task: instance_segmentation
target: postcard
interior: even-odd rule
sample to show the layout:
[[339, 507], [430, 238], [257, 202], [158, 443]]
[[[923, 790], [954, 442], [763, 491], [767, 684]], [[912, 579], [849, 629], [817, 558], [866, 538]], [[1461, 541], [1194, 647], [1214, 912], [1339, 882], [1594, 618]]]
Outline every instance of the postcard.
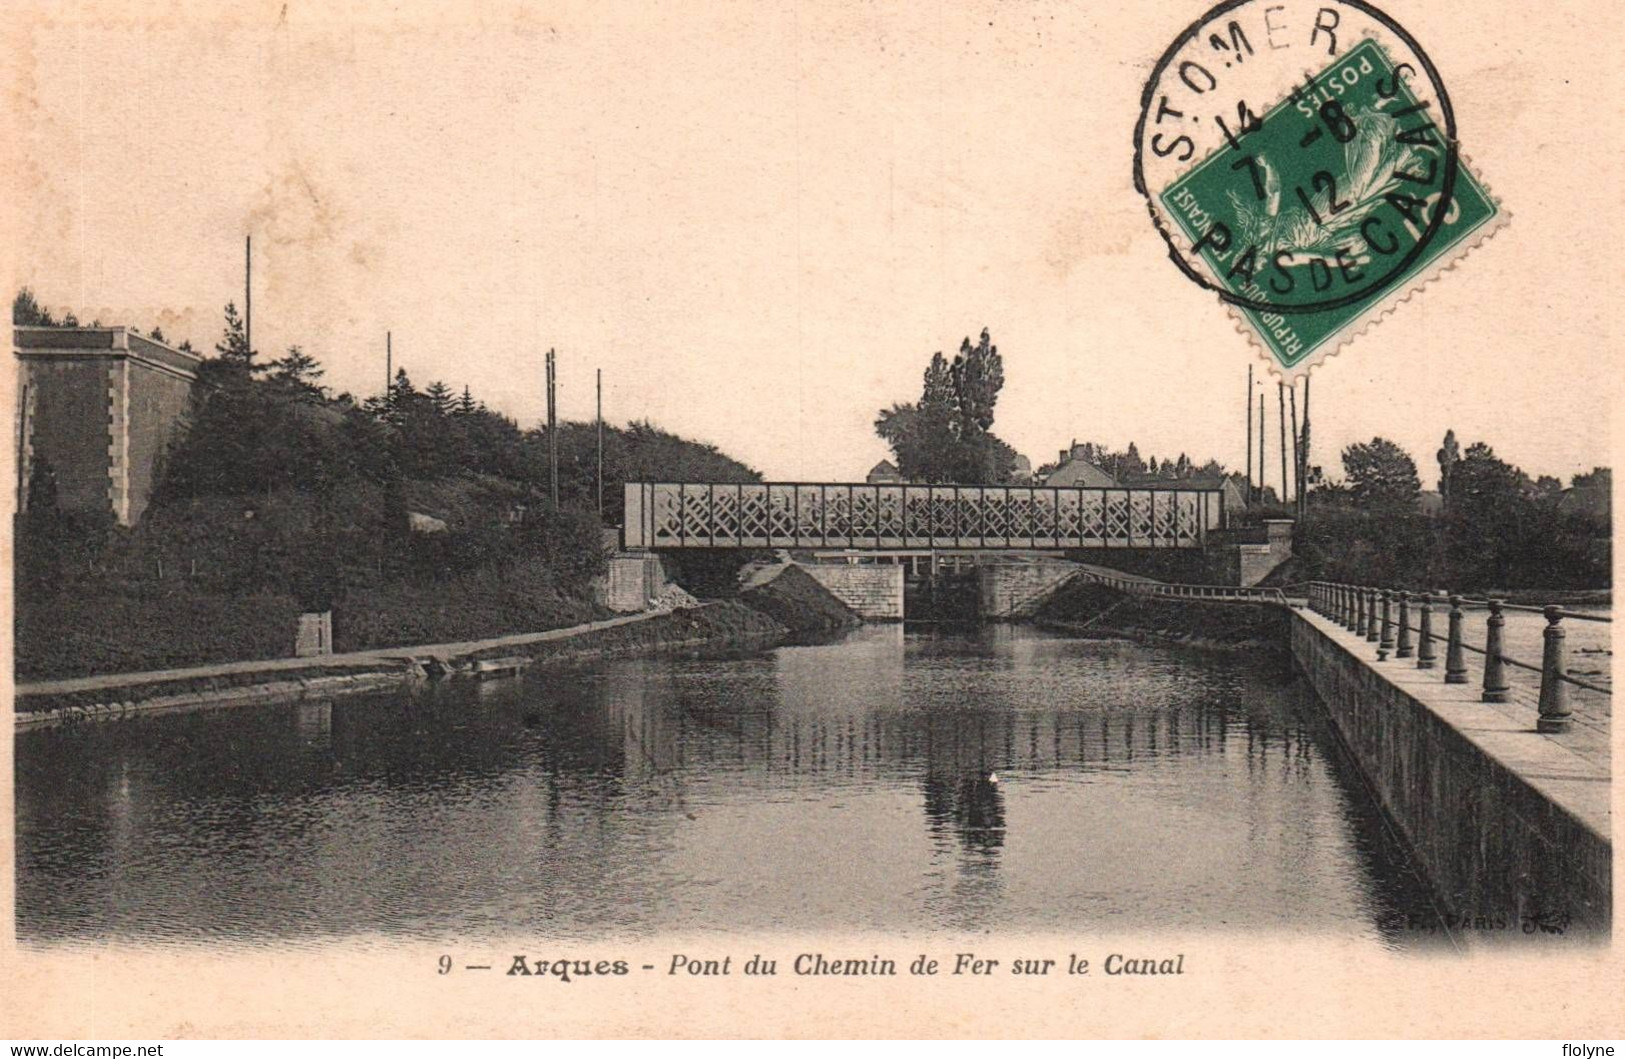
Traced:
[[953, 3], [124, 3], [16, 4], [7, 15], [11, 333], [6, 746], [0, 754], [4, 1033], [20, 1041], [439, 1037], [1536, 1038], [1593, 1043], [1623, 1034], [1614, 896], [1612, 424], [1619, 396], [1618, 14], [1606, 5], [1335, 0]]

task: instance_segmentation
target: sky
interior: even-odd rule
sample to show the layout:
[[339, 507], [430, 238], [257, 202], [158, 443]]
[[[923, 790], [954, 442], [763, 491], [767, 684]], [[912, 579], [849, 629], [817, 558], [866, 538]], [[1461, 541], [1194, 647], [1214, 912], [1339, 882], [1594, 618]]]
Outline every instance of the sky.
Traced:
[[[1246, 368], [1264, 369], [1219, 303], [1176, 270], [1131, 184], [1131, 143], [1141, 87], [1161, 51], [1205, 5], [1164, 3], [1121, 18], [1115, 5], [794, 3], [389, 5], [169, 3], [136, 20], [65, 2], [15, 20], [12, 142], [23, 147], [22, 192], [8, 202], [21, 250], [15, 276], [50, 307], [213, 347], [227, 300], [242, 301], [244, 236], [253, 236], [253, 340], [266, 356], [297, 343], [324, 363], [330, 385], [364, 396], [383, 387], [385, 337], [419, 386], [438, 378], [531, 426], [545, 413], [543, 352], [558, 349], [561, 416], [592, 417], [595, 369], [603, 370], [608, 420], [642, 419], [715, 444], [776, 480], [858, 480], [887, 451], [872, 429], [879, 408], [916, 398], [926, 361], [989, 328], [1007, 374], [993, 429], [1040, 465], [1076, 438], [1244, 466]], [[1530, 473], [1569, 476], [1610, 461], [1610, 417], [1617, 379], [1618, 104], [1596, 100], [1595, 86], [1611, 82], [1606, 48], [1555, 65], [1541, 57], [1585, 32], [1560, 10], [1532, 19], [1453, 0], [1385, 4], [1430, 51], [1453, 95], [1465, 155], [1512, 215], [1512, 224], [1313, 373], [1314, 461], [1335, 471], [1342, 446], [1381, 434], [1410, 450], [1427, 485], [1444, 430], [1485, 442]], [[1279, 479], [1274, 383], [1268, 383], [1269, 461]]]

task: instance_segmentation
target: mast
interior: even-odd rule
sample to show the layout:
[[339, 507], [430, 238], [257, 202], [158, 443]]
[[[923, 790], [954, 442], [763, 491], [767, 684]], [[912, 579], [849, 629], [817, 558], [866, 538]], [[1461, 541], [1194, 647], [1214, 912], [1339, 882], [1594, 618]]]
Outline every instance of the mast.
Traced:
[[1288, 498], [1288, 458], [1287, 449], [1285, 388], [1284, 383], [1278, 382], [1280, 461], [1282, 492], [1280, 499], [1281, 504], [1286, 505]]
[[596, 478], [597, 506], [600, 523], [602, 523], [604, 506], [603, 495], [603, 482], [604, 472], [603, 449], [604, 434], [602, 408], [602, 368], [596, 370]]
[[1247, 422], [1246, 461], [1247, 469], [1246, 489], [1249, 502], [1253, 501], [1253, 423], [1251, 411], [1251, 401], [1254, 390], [1252, 367], [1249, 363], [1248, 370], [1247, 395], [1244, 401], [1244, 412]]
[[557, 420], [556, 419], [556, 353], [551, 347], [546, 358], [547, 417], [548, 429], [550, 478], [550, 499], [554, 508], [558, 507], [559, 497]]

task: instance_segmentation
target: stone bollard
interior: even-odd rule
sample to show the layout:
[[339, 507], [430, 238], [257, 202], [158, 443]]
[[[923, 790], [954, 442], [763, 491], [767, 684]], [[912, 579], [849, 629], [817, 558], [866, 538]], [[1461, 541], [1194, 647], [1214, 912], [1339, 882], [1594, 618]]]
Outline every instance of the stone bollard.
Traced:
[[1367, 608], [1367, 598], [1366, 591], [1362, 588], [1356, 587], [1354, 590], [1356, 602], [1355, 624], [1353, 630], [1357, 636], [1364, 637], [1367, 632], [1368, 619]]
[[1377, 589], [1373, 588], [1367, 590], [1366, 597], [1368, 618], [1365, 637], [1368, 642], [1380, 643], [1379, 593]]
[[1339, 623], [1346, 627], [1350, 624], [1351, 616], [1347, 586], [1341, 584], [1336, 586], [1337, 600], [1337, 612], [1335, 616]]
[[1468, 682], [1468, 671], [1465, 663], [1463, 643], [1463, 615], [1460, 596], [1453, 595], [1449, 597], [1450, 609], [1448, 619], [1448, 631], [1445, 682], [1451, 684], [1463, 684]]
[[1407, 591], [1397, 592], [1398, 600], [1398, 618], [1396, 658], [1409, 658], [1414, 656], [1414, 648], [1410, 622], [1410, 602], [1411, 594]]
[[1503, 657], [1505, 619], [1502, 613], [1504, 601], [1492, 598], [1489, 602], [1490, 615], [1487, 624], [1482, 702], [1503, 703], [1508, 701], [1510, 689], [1507, 679]]
[[1561, 624], [1565, 615], [1564, 607], [1552, 605], [1543, 608], [1548, 625], [1543, 633], [1544, 643], [1537, 732], [1554, 733], [1568, 731], [1572, 720], [1564, 677], [1566, 673], [1566, 633]]
[[1431, 669], [1436, 667], [1436, 658], [1432, 630], [1432, 593], [1425, 593], [1420, 596], [1420, 613], [1419, 617], [1420, 629], [1416, 664], [1418, 669]]
[[1379, 660], [1386, 660], [1395, 646], [1395, 641], [1392, 614], [1393, 591], [1385, 589], [1380, 592], [1380, 606], [1381, 618], [1379, 648]]

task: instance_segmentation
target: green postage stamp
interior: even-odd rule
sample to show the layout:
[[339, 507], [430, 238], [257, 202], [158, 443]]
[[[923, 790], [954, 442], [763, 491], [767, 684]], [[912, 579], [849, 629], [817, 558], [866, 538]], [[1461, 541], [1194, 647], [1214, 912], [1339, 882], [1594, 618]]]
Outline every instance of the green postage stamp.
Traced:
[[1163, 216], [1178, 227], [1167, 235], [1183, 268], [1205, 286], [1215, 287], [1285, 376], [1294, 376], [1333, 351], [1505, 222], [1507, 216], [1461, 157], [1424, 78], [1418, 91], [1415, 65], [1394, 61], [1375, 39], [1360, 39], [1313, 76], [1305, 76], [1261, 116], [1242, 102], [1232, 114], [1214, 118], [1223, 133], [1215, 148], [1155, 194]]

